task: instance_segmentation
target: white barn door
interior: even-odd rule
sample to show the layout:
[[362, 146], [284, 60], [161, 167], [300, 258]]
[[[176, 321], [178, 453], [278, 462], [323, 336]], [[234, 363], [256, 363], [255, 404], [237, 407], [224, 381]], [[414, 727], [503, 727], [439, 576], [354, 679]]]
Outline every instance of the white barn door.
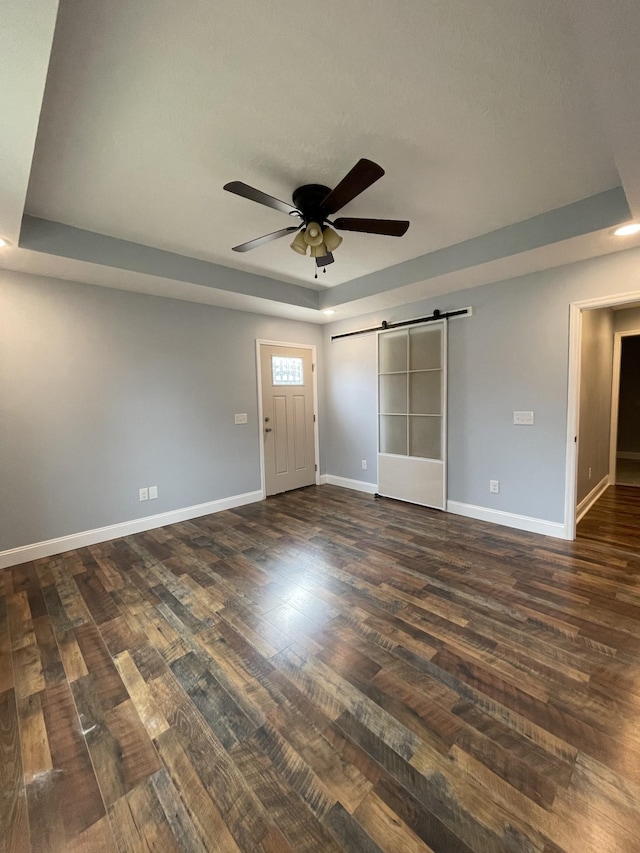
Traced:
[[378, 333], [378, 491], [380, 495], [441, 509], [446, 507], [446, 339], [447, 329], [446, 320], [442, 320]]

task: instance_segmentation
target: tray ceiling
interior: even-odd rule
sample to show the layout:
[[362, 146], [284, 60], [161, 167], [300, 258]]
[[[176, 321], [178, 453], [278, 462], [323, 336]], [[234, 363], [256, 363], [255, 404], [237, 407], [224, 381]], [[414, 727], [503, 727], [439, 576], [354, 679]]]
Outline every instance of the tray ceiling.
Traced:
[[[597, 35], [581, 22], [589, 4], [546, 0], [449, 0], [441, 2], [370, 0], [326, 1], [316, 24], [317, 4], [278, 0], [270, 4], [241, 0], [229, 4], [166, 0], [61, 0], [25, 206], [27, 216], [73, 227], [78, 242], [85, 231], [204, 262], [315, 290], [345, 285], [402, 265], [611, 190], [621, 184], [616, 145], [601, 106], [604, 95], [585, 68], [585, 48]], [[315, 282], [312, 261], [289, 251], [287, 237], [239, 257], [231, 246], [289, 224], [285, 215], [223, 192], [223, 183], [240, 179], [287, 201], [298, 184], [315, 182], [334, 186], [361, 155], [381, 163], [387, 175], [343, 210], [343, 215], [411, 219], [411, 228], [403, 239], [346, 233], [333, 266]], [[68, 251], [74, 261], [119, 266], [80, 252]], [[23, 248], [63, 256], [66, 251], [26, 243]]]

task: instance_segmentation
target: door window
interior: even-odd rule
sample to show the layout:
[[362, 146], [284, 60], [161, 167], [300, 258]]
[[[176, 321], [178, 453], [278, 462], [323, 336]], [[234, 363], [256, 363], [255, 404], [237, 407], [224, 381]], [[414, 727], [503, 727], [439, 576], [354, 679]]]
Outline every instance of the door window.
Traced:
[[300, 386], [304, 385], [303, 363], [303, 358], [293, 357], [285, 357], [272, 355], [272, 384], [275, 386]]

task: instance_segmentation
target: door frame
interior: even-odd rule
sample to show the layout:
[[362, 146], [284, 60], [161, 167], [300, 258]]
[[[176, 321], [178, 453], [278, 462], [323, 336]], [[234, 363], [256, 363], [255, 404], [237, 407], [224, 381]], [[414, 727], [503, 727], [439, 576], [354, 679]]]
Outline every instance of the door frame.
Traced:
[[568, 373], [565, 487], [564, 538], [575, 541], [576, 535], [577, 499], [577, 464], [578, 454], [579, 418], [581, 365], [582, 317], [582, 310], [619, 306], [640, 301], [640, 291], [631, 291], [625, 293], [576, 301], [569, 304], [569, 352]]
[[256, 339], [257, 390], [258, 400], [258, 434], [260, 458], [260, 469], [262, 500], [266, 500], [266, 481], [263, 424], [262, 370], [261, 351], [261, 345], [311, 350], [312, 364], [312, 382], [314, 421], [314, 447], [315, 481], [316, 485], [320, 485], [319, 436], [319, 424], [317, 378], [318, 369], [317, 362], [317, 348], [315, 344], [306, 344], [260, 339]]
[[616, 482], [617, 458], [617, 440], [619, 405], [621, 361], [622, 349], [622, 338], [627, 337], [640, 336], [640, 329], [614, 332], [613, 368], [611, 407], [610, 448], [609, 477], [609, 483], [614, 486]]

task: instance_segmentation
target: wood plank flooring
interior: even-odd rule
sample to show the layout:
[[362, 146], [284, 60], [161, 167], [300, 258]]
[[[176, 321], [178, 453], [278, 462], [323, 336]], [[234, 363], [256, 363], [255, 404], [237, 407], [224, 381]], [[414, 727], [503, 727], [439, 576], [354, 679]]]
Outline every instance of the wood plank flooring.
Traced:
[[434, 851], [438, 853], [534, 853], [638, 851], [640, 847], [640, 559], [638, 502], [620, 491], [606, 497], [630, 514], [622, 532], [595, 537], [593, 519], [581, 525], [581, 539], [571, 544], [323, 485], [279, 496], [268, 501], [22, 565], [0, 572], [0, 850], [5, 851], [213, 851], [278, 853]]
[[618, 459], [616, 466], [616, 480], [618, 484], [629, 486], [640, 486], [640, 459]]
[[581, 540], [586, 540], [619, 549], [628, 550], [635, 553], [640, 553], [640, 488], [626, 485], [609, 486], [601, 497], [580, 522], [577, 529], [577, 537]]

